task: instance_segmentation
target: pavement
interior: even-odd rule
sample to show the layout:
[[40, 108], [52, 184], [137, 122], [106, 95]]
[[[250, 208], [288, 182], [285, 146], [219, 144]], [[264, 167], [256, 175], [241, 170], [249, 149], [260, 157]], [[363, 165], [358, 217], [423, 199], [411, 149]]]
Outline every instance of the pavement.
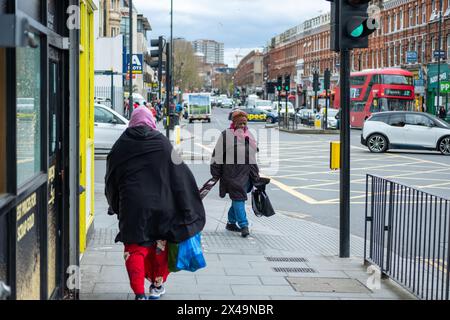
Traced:
[[[351, 236], [351, 257], [344, 259], [338, 258], [339, 246], [339, 231], [335, 229], [302, 219], [300, 215], [279, 212], [270, 218], [259, 218], [254, 215], [250, 207], [247, 207], [251, 235], [247, 238], [241, 238], [240, 234], [224, 230], [230, 200], [208, 195], [204, 202], [208, 220], [202, 235], [202, 241], [207, 267], [194, 273], [182, 271], [170, 275], [166, 286], [166, 294], [161, 300], [404, 300], [416, 298], [388, 279], [379, 280], [363, 262], [364, 239], [356, 236]], [[130, 300], [135, 298], [130, 288], [123, 258], [123, 245], [113, 243], [118, 227], [116, 218], [107, 215], [107, 204], [103, 193], [104, 185], [96, 183], [95, 232], [81, 260], [81, 281], [80, 300]]]

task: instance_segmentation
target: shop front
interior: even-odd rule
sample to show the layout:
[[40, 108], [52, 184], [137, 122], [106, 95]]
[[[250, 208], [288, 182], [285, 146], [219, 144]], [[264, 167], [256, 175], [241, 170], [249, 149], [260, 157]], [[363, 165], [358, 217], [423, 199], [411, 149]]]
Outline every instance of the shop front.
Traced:
[[450, 81], [450, 69], [447, 63], [441, 63], [440, 68], [440, 79], [438, 79], [438, 68], [438, 64], [432, 64], [428, 65], [428, 73], [426, 107], [426, 111], [431, 114], [437, 115], [440, 106], [444, 106], [447, 111], [450, 109], [450, 92], [446, 90], [440, 90], [440, 99], [438, 99], [438, 80], [439, 80], [442, 89], [442, 84]]
[[71, 199], [77, 199], [77, 158], [76, 119], [77, 99], [72, 99], [77, 93], [74, 78], [77, 72], [69, 72], [76, 67], [77, 59], [70, 59], [72, 51], [77, 48], [77, 31], [67, 29], [68, 7], [79, 4], [72, 0], [0, 0], [0, 120], [0, 280], [11, 288], [11, 299], [25, 300], [60, 299], [71, 295], [65, 285], [67, 278], [66, 270], [71, 265], [78, 264], [78, 232], [76, 223], [77, 207]]

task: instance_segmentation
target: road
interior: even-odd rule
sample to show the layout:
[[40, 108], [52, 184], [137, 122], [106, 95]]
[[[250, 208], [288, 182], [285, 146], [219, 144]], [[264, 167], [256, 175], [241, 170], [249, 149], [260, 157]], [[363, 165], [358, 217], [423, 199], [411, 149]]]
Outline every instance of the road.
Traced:
[[[265, 128], [265, 123], [250, 123], [249, 126], [256, 136], [259, 143], [260, 151], [258, 160], [262, 174], [271, 178], [272, 182], [267, 191], [273, 205], [277, 213], [311, 221], [334, 228], [339, 228], [339, 171], [329, 170], [329, 152], [330, 141], [339, 141], [339, 135], [296, 134], [280, 132], [275, 128]], [[364, 236], [366, 174], [373, 174], [396, 181], [445, 198], [450, 198], [450, 157], [443, 156], [436, 152], [393, 151], [383, 154], [373, 154], [360, 144], [360, 131], [352, 129], [351, 136], [351, 233], [358, 236]], [[229, 126], [228, 115], [231, 110], [214, 108], [211, 123], [199, 123], [189, 124], [183, 121], [183, 144], [184, 160], [192, 170], [199, 186], [209, 179], [209, 159], [219, 133]], [[103, 183], [105, 162], [98, 160], [96, 164], [96, 181]], [[207, 197], [218, 197], [218, 186]]]

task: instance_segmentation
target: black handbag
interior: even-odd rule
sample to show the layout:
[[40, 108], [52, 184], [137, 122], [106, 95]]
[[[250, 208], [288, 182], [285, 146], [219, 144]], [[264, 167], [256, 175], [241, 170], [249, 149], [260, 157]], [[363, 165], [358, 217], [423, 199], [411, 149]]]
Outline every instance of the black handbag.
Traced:
[[261, 216], [269, 217], [274, 215], [275, 213], [269, 198], [265, 191], [265, 188], [266, 184], [258, 185], [255, 184], [256, 188], [252, 191], [252, 207], [254, 212], [257, 217], [263, 217]]

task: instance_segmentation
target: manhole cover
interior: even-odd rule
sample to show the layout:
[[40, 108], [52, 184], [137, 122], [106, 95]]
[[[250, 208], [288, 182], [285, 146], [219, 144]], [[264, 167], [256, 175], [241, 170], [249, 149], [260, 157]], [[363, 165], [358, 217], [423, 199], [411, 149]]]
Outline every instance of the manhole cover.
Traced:
[[268, 261], [275, 262], [307, 262], [309, 261], [305, 258], [299, 257], [266, 257], [264, 258]]
[[331, 293], [335, 292], [344, 293], [371, 293], [371, 291], [360, 282], [356, 279], [336, 278], [311, 278], [291, 277], [287, 277], [287, 280], [291, 285], [297, 292], [327, 292]]
[[317, 272], [313, 269], [311, 268], [304, 268], [286, 267], [273, 267], [275, 268], [271, 268], [276, 272], [293, 273], [313, 273]]

